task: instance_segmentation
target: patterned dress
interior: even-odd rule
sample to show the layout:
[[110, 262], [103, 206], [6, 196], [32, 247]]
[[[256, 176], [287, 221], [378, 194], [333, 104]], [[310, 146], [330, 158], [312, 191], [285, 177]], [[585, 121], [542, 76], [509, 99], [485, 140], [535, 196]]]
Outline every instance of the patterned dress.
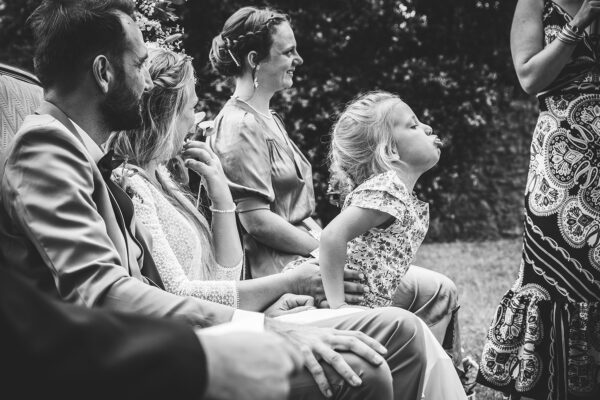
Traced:
[[382, 211], [394, 217], [394, 221], [386, 228], [373, 228], [349, 242], [348, 247], [346, 267], [362, 272], [365, 277], [363, 283], [371, 290], [365, 294], [362, 306], [372, 307], [382, 307], [391, 305], [393, 295], [401, 279], [405, 274], [426, 234], [429, 223], [429, 205], [419, 200], [410, 193], [394, 171], [384, 173], [372, 176], [352, 191], [345, 200], [343, 209], [352, 206]]
[[[600, 147], [600, 45], [586, 34], [584, 40], [577, 46], [570, 61], [552, 84], [538, 95], [540, 114], [532, 139], [530, 166], [525, 195], [525, 222], [524, 241], [519, 276], [513, 287], [502, 298], [487, 336], [480, 365], [479, 382], [502, 391], [518, 400], [521, 396], [539, 399], [600, 399]], [[545, 46], [553, 41], [562, 28], [572, 18], [554, 2], [546, 0], [543, 15]]]

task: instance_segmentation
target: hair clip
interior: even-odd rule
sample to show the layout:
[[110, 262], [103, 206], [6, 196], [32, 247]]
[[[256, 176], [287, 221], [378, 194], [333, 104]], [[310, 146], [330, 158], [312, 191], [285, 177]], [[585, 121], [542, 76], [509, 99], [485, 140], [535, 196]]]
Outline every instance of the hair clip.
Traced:
[[232, 60], [233, 60], [237, 67], [241, 67], [241, 65], [233, 54], [230, 48], [231, 47], [229, 38], [224, 38], [226, 45], [227, 51], [229, 54]]

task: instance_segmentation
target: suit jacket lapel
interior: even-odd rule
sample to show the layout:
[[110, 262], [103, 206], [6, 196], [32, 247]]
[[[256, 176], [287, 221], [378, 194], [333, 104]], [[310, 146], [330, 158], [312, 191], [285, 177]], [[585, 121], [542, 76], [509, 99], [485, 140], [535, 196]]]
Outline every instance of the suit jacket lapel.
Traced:
[[[161, 279], [146, 242], [143, 237], [138, 237], [138, 235], [132, 234], [130, 236], [142, 250], [143, 264], [141, 272], [147, 279], [151, 283], [159, 287], [164, 290], [164, 285]], [[124, 220], [128, 223], [128, 228], [132, 230], [139, 230], [141, 227], [134, 222], [134, 207], [130, 198], [121, 187], [109, 179], [106, 182], [109, 189], [113, 194], [122, 211]]]

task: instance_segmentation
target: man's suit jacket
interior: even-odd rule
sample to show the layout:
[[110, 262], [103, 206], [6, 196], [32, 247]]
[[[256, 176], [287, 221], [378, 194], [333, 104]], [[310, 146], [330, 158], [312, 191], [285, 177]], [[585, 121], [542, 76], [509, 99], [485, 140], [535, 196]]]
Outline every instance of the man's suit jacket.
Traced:
[[79, 399], [95, 400], [118, 399], [129, 400], [200, 399], [205, 391], [208, 376], [204, 352], [198, 339], [191, 328], [178, 322], [90, 309], [53, 300], [32, 287], [15, 272], [0, 265], [0, 349], [2, 369], [0, 394], [2, 398], [27, 400], [52, 399], [72, 400]]
[[[76, 128], [62, 111], [50, 103], [43, 103], [39, 114], [28, 116], [0, 160], [0, 259], [6, 267], [17, 269], [26, 275], [39, 289], [70, 302], [91, 307], [99, 306], [158, 317], [171, 316], [183, 318], [192, 325], [206, 326], [229, 321], [234, 313], [231, 308], [194, 298], [184, 298], [166, 292], [148, 283], [141, 273], [152, 266], [151, 257], [145, 250], [143, 228], [134, 221], [132, 201], [119, 189], [110, 191], [96, 164], [103, 154], [98, 145], [82, 130]], [[120, 197], [121, 208], [114, 196]]]

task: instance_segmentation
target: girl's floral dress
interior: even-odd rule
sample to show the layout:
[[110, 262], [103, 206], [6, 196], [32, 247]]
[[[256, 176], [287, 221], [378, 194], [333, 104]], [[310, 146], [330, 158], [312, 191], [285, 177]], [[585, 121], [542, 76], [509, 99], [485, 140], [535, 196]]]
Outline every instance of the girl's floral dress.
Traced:
[[362, 272], [365, 277], [362, 283], [368, 285], [370, 291], [366, 293], [362, 305], [373, 308], [391, 305], [392, 296], [398, 284], [406, 272], [426, 234], [429, 223], [429, 206], [411, 194], [395, 172], [389, 171], [371, 177], [352, 191], [345, 200], [343, 209], [351, 206], [382, 211], [395, 218], [389, 226], [373, 228], [349, 242], [348, 247], [346, 267]]

